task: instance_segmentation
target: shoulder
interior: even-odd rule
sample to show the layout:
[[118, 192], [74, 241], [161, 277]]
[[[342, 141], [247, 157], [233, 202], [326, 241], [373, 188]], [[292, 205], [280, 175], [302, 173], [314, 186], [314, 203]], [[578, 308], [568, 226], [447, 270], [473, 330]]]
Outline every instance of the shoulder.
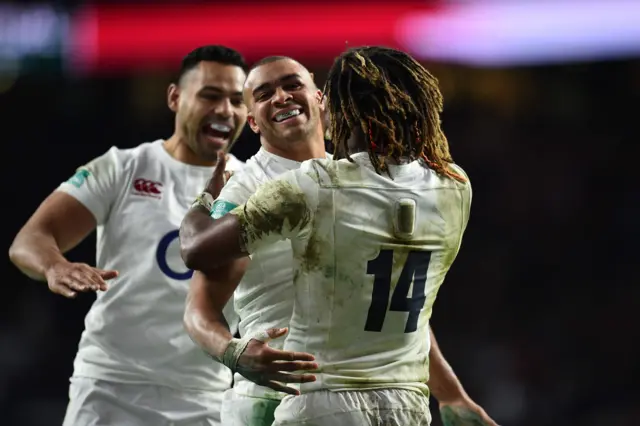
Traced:
[[314, 159], [308, 160], [302, 163], [300, 169], [296, 171], [299, 175], [303, 175], [310, 179], [318, 186], [329, 186], [335, 183], [337, 179], [339, 162], [328, 158], [326, 159]]
[[162, 141], [159, 141], [152, 142], [147, 142], [131, 148], [121, 148], [113, 145], [104, 155], [95, 159], [91, 162], [87, 164], [87, 168], [95, 164], [110, 164], [117, 167], [121, 170], [134, 168], [136, 164], [148, 158], [156, 157], [157, 153], [157, 150]]
[[453, 163], [452, 162], [449, 166], [450, 169], [454, 172], [460, 175], [465, 178], [469, 183], [470, 181], [468, 174], [465, 171], [460, 165]]
[[471, 183], [468, 175], [462, 167], [457, 164], [451, 163], [449, 166], [450, 171], [454, 172], [462, 177], [467, 181], [461, 182], [456, 179], [452, 179], [459, 188], [466, 191], [471, 192]]

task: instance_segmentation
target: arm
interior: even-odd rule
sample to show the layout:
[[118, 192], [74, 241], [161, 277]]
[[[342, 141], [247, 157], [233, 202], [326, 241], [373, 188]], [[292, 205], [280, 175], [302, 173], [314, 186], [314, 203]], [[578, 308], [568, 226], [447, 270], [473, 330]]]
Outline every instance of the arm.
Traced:
[[197, 344], [214, 358], [221, 360], [225, 350], [233, 337], [223, 313], [223, 309], [230, 299], [248, 266], [250, 259], [245, 257], [213, 270], [206, 272], [196, 271], [191, 280], [184, 316], [184, 324], [188, 333]]
[[464, 389], [461, 383], [453, 371], [451, 366], [446, 360], [441, 352], [432, 329], [430, 326], [430, 332], [431, 348], [429, 354], [429, 379], [427, 383], [433, 396], [440, 402], [452, 401], [461, 398], [468, 398]]
[[[258, 334], [245, 336], [241, 339], [233, 338], [223, 313], [224, 308], [231, 298], [251, 259], [245, 257], [206, 272], [196, 271], [191, 281], [184, 317], [185, 328], [194, 341], [211, 356], [255, 383], [286, 393], [296, 394], [297, 390], [283, 384], [290, 382], [302, 383], [315, 380], [315, 376], [299, 372], [305, 370], [313, 370], [318, 368], [310, 354], [290, 352], [271, 349], [267, 344], [271, 339], [282, 337], [286, 334], [286, 329], [270, 329]], [[293, 374], [293, 370], [299, 373]]]
[[439, 401], [440, 412], [441, 418], [444, 426], [464, 426], [468, 425], [479, 426], [497, 426], [496, 422], [490, 418], [486, 412], [468, 396], [461, 383], [444, 357], [435, 338], [433, 331], [430, 326], [431, 349], [429, 355], [429, 368], [430, 376], [427, 383], [433, 395]]
[[[188, 266], [195, 269], [205, 269], [217, 265], [221, 265], [254, 252], [258, 249], [283, 239], [292, 238], [304, 232], [312, 222], [317, 200], [317, 186], [307, 174], [298, 171], [285, 173], [279, 180], [269, 182], [259, 187], [255, 194], [251, 195], [246, 204], [236, 207], [223, 217], [214, 221], [209, 220], [209, 225], [197, 235], [190, 239], [192, 246], [198, 248], [192, 252]], [[185, 243], [181, 242], [181, 248], [185, 251]]]
[[[204, 193], [211, 196], [210, 200], [203, 200], [194, 204], [183, 219], [181, 223], [179, 234], [181, 253], [182, 258], [186, 266], [194, 270], [204, 270], [211, 267], [209, 260], [207, 241], [204, 236], [213, 225], [214, 221], [222, 217], [242, 202], [233, 203], [226, 199], [246, 201], [253, 191], [236, 182], [230, 184], [225, 187], [226, 182], [231, 176], [230, 172], [225, 171], [226, 163], [226, 156], [219, 152], [217, 165], [211, 178], [205, 188]], [[209, 205], [213, 199], [217, 199], [213, 205]]]
[[85, 264], [72, 263], [66, 260], [63, 254], [77, 245], [96, 228], [97, 223], [106, 217], [111, 204], [111, 196], [113, 185], [115, 154], [113, 150], [79, 170], [71, 180], [63, 184], [44, 201], [16, 236], [9, 250], [10, 259], [24, 274], [36, 280], [47, 281], [51, 290], [68, 297], [74, 297], [77, 291], [106, 289], [105, 279], [113, 278], [118, 274], [113, 271], [104, 271], [93, 268]]
[[40, 206], [18, 233], [9, 250], [10, 259], [23, 273], [33, 279], [44, 281], [47, 273], [55, 264], [68, 262], [62, 254], [73, 248], [95, 229], [97, 223], [91, 212], [72, 196], [61, 192], [53, 192]]

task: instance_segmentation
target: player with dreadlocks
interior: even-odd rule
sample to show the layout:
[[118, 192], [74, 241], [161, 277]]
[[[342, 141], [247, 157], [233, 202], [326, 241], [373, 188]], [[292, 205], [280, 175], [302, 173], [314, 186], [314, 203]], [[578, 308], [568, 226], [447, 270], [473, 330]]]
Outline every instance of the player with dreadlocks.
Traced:
[[[295, 301], [284, 351], [313, 354], [318, 365], [314, 381], [299, 384], [300, 396], [286, 396], [276, 410], [274, 425], [430, 425], [429, 406], [429, 321], [438, 289], [457, 254], [470, 212], [471, 188], [463, 169], [453, 164], [440, 125], [442, 98], [435, 79], [406, 53], [378, 47], [363, 47], [347, 51], [333, 63], [326, 92], [333, 137], [339, 160], [316, 159], [303, 162], [300, 168], [262, 186], [244, 203], [206, 229], [207, 251], [212, 263], [225, 263], [287, 238], [293, 249]], [[259, 382], [256, 366], [247, 364], [241, 356], [250, 338], [269, 341], [269, 335], [231, 340], [222, 357], [239, 373]]]
[[371, 162], [377, 172], [388, 171], [385, 160], [390, 159], [397, 161], [401, 158], [422, 159], [435, 171], [463, 182], [467, 181], [462, 175], [451, 170], [449, 166], [452, 161], [447, 140], [440, 126], [440, 114], [443, 108], [443, 100], [436, 78], [420, 64], [407, 54], [397, 50], [380, 47], [367, 47], [349, 50], [339, 58], [329, 74], [324, 93], [330, 98], [330, 120], [336, 156], [350, 159], [347, 142], [353, 130], [358, 129], [368, 136], [369, 142], [366, 146]]

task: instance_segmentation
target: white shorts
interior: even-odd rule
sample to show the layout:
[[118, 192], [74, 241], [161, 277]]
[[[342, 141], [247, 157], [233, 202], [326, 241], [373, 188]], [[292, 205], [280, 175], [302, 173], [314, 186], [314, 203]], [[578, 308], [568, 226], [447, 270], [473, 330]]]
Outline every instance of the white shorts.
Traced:
[[220, 410], [222, 394], [217, 392], [195, 391], [182, 391], [163, 386], [119, 383], [86, 378], [72, 377], [70, 387], [68, 405], [63, 426], [220, 426]]
[[325, 390], [312, 392], [298, 396], [288, 396], [284, 398], [276, 410], [273, 426], [288, 425], [339, 426], [429, 426], [431, 421], [428, 397], [418, 392], [400, 389], [382, 389], [363, 391], [343, 391], [337, 392]]
[[221, 411], [221, 423], [225, 426], [260, 426], [264, 425], [269, 426], [273, 423], [274, 417], [274, 413], [281, 400], [249, 396], [237, 394], [234, 389], [229, 389], [224, 394]]

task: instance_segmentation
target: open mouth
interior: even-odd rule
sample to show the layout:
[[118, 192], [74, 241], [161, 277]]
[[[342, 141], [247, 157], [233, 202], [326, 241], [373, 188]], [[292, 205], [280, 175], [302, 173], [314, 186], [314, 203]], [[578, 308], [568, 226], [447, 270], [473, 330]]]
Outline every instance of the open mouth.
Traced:
[[273, 121], [280, 123], [290, 120], [302, 114], [302, 110], [300, 109], [293, 109], [283, 112], [279, 113], [274, 116]]
[[202, 133], [209, 138], [217, 140], [225, 141], [231, 137], [232, 129], [230, 126], [224, 124], [218, 123], [207, 123], [202, 129]]

